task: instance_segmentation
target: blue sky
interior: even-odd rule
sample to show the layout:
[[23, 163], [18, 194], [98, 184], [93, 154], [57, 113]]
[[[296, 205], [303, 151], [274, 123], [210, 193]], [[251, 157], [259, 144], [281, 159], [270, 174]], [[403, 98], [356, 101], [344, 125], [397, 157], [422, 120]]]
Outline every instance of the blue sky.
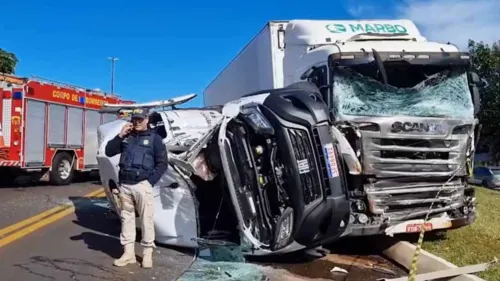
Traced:
[[[429, 22], [425, 18], [426, 4], [447, 3], [456, 5], [457, 1], [445, 0], [404, 2], [400, 1], [384, 0], [370, 2], [365, 0], [323, 1], [310, 2], [302, 1], [198, 1], [97, 1], [91, 0], [82, 2], [70, 1], [26, 1], [19, 0], [2, 3], [2, 16], [0, 20], [0, 47], [16, 54], [20, 60], [16, 74], [23, 76], [35, 75], [106, 91], [110, 91], [110, 62], [107, 57], [112, 56], [119, 57], [116, 66], [115, 92], [125, 98], [140, 101], [149, 101], [193, 92], [199, 95], [190, 105], [201, 105], [203, 89], [264, 25], [269, 20], [305, 18], [318, 19], [383, 18], [412, 17], [417, 19], [417, 24], [427, 29]], [[500, 35], [492, 29], [486, 31], [489, 37]], [[474, 6], [481, 2], [492, 3], [500, 1], [476, 0]], [[493, 21], [498, 25], [498, 16], [494, 16]], [[473, 3], [467, 0], [458, 3]], [[459, 11], [468, 12], [466, 7]], [[444, 25], [438, 22], [441, 30]], [[448, 22], [448, 26], [456, 26]]]

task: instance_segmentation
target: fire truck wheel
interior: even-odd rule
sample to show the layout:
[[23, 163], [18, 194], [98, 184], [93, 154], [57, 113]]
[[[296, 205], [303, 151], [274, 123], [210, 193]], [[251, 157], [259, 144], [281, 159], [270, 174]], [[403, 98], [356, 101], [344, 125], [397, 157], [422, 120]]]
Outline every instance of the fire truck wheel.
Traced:
[[57, 185], [66, 185], [70, 184], [74, 175], [74, 165], [72, 165], [73, 157], [69, 153], [65, 152], [60, 152], [53, 158], [52, 169], [50, 172], [50, 180], [52, 184]]

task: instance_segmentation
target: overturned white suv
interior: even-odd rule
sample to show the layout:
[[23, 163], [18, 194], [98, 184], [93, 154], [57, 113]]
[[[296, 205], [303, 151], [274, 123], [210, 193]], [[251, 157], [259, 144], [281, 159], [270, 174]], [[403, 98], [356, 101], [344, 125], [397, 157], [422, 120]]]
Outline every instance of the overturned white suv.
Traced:
[[[359, 173], [360, 165], [352, 150], [338, 130], [330, 123], [328, 110], [317, 88], [306, 82], [300, 82], [284, 88], [255, 92], [216, 108], [190, 108], [178, 109], [174, 106], [192, 99], [195, 95], [185, 96], [166, 101], [147, 104], [119, 105], [105, 106], [105, 110], [124, 110], [136, 107], [156, 107], [150, 117], [150, 125], [163, 139], [169, 153], [169, 168], [154, 188], [156, 241], [162, 244], [196, 248], [201, 243], [232, 243], [241, 245], [245, 255], [265, 255], [291, 252], [323, 245], [342, 236], [349, 223], [350, 209], [344, 168], [352, 173]], [[118, 134], [126, 120], [116, 120], [100, 126], [98, 130], [99, 147], [98, 158], [100, 176], [108, 198], [117, 213], [120, 208], [118, 200], [118, 167], [119, 155], [108, 157], [104, 154], [106, 143]], [[346, 160], [347, 167], [342, 164], [341, 157]], [[158, 110], [161, 106], [173, 108]]]

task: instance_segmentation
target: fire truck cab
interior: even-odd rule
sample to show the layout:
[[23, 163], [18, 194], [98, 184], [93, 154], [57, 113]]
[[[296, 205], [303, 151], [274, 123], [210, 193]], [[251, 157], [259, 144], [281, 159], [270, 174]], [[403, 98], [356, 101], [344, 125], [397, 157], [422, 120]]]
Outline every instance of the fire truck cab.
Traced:
[[0, 74], [0, 180], [5, 179], [15, 180], [28, 177], [29, 181], [37, 181], [43, 178], [48, 178], [51, 183], [57, 185], [66, 185], [71, 183], [75, 172], [97, 171], [97, 126], [120, 117], [113, 113], [102, 113], [98, 111], [103, 104], [128, 103], [133, 102], [121, 100], [119, 96], [40, 78], [25, 78], [9, 75]]

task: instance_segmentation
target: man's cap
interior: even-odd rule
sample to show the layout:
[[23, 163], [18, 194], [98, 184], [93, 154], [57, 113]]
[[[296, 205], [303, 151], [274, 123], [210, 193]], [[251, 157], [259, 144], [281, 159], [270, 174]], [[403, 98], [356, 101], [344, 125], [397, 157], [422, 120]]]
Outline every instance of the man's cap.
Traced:
[[138, 118], [139, 118], [143, 119], [147, 117], [148, 117], [149, 113], [150, 112], [146, 109], [137, 108], [132, 111], [131, 119]]

